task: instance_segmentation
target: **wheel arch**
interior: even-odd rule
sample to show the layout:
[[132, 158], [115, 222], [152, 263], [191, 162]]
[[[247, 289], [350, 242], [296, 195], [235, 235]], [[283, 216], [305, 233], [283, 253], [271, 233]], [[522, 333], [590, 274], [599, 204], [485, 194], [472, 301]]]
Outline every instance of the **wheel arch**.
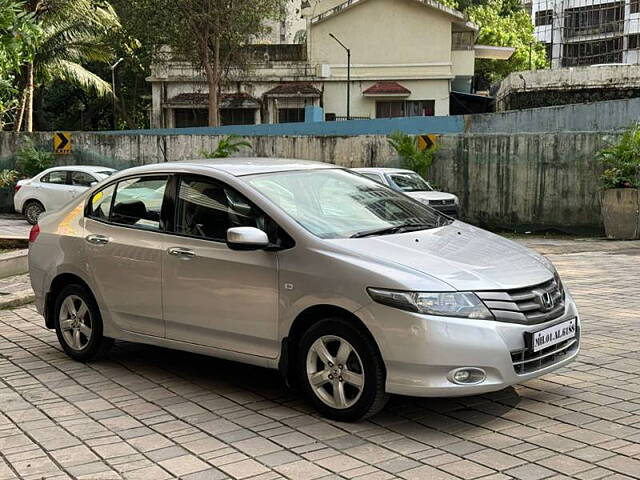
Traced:
[[46, 212], [46, 209], [42, 201], [37, 198], [32, 197], [28, 197], [26, 200], [22, 201], [22, 204], [21, 211], [24, 215], [27, 206], [31, 203], [35, 202], [41, 205]]
[[[348, 320], [354, 327], [371, 340], [381, 358], [383, 359], [382, 363], [384, 368], [384, 361], [381, 350], [378, 343], [368, 327], [365, 324], [356, 314], [342, 307], [328, 304], [320, 304], [308, 307], [298, 314], [292, 323], [287, 336], [282, 340], [282, 349], [280, 357], [279, 370], [281, 374], [288, 383], [292, 383], [295, 376], [295, 366], [297, 359], [299, 341], [307, 330], [313, 325], [319, 321], [326, 318], [336, 317]], [[386, 367], [384, 373], [386, 379]]]
[[86, 288], [95, 302], [96, 299], [91, 288], [86, 281], [76, 274], [70, 273], [61, 273], [55, 277], [51, 283], [49, 291], [46, 295], [45, 299], [44, 314], [46, 327], [53, 330], [55, 327], [54, 311], [55, 305], [55, 300], [57, 296], [67, 285], [74, 284], [80, 285]]

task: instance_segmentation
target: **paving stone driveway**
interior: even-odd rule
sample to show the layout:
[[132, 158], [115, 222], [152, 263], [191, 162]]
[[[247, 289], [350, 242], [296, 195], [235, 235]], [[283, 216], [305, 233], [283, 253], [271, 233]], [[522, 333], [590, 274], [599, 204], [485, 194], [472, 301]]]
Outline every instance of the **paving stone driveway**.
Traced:
[[640, 245], [628, 243], [540, 241], [532, 244], [552, 257], [575, 296], [583, 316], [583, 350], [579, 361], [556, 373], [498, 393], [463, 399], [428, 400], [394, 397], [384, 412], [367, 422], [354, 425], [329, 422], [318, 417], [298, 395], [285, 389], [275, 372], [158, 348], [120, 343], [107, 361], [88, 365], [72, 362], [61, 352], [54, 334], [44, 328], [42, 320], [31, 307], [0, 312], [0, 478], [164, 479], [281, 478], [300, 479], [333, 478], [473, 479], [640, 478]]

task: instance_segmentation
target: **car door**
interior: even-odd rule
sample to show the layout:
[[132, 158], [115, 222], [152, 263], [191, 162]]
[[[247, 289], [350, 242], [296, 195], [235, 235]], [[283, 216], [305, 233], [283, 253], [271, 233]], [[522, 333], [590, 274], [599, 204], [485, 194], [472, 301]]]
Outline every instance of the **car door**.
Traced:
[[162, 261], [167, 213], [171, 211], [170, 207], [163, 210], [169, 175], [149, 175], [127, 178], [108, 186], [93, 195], [89, 202], [85, 224], [85, 242], [90, 274], [98, 295], [115, 325], [126, 331], [163, 338], [165, 333], [162, 309]]
[[70, 191], [72, 198], [74, 198], [86, 191], [90, 186], [98, 181], [96, 178], [87, 172], [77, 171], [71, 171], [69, 179], [70, 179]]
[[208, 177], [184, 175], [177, 180], [175, 234], [166, 244], [163, 259], [163, 297], [166, 334], [169, 339], [275, 359], [279, 352], [277, 336], [278, 295], [277, 278], [277, 257], [274, 251], [233, 251], [226, 246], [226, 233], [229, 227], [250, 226], [261, 228], [272, 236], [277, 226], [237, 191], [222, 183]]
[[33, 184], [38, 191], [38, 196], [47, 211], [54, 211], [65, 205], [73, 199], [72, 190], [69, 184], [69, 171], [65, 170], [53, 170], [41, 178], [39, 182]]

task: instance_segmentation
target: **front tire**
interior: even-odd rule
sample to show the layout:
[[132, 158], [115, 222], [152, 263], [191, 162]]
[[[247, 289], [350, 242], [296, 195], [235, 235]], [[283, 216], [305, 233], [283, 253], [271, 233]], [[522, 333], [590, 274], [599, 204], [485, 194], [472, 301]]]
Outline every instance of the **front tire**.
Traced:
[[389, 396], [384, 392], [385, 382], [385, 373], [383, 361], [372, 339], [349, 321], [341, 318], [328, 318], [315, 323], [302, 337], [297, 358], [298, 378], [308, 398], [323, 415], [333, 420], [351, 422], [359, 421], [374, 415], [384, 408]]
[[87, 288], [81, 285], [73, 284], [64, 288], [57, 296], [54, 309], [55, 330], [60, 343], [65, 352], [73, 359], [83, 362], [94, 360], [103, 357], [113, 345], [113, 339], [103, 337], [103, 324], [99, 309], [93, 297]]
[[38, 221], [40, 215], [45, 212], [44, 206], [39, 201], [33, 200], [29, 200], [25, 205], [23, 211], [24, 216], [30, 225], [36, 225]]

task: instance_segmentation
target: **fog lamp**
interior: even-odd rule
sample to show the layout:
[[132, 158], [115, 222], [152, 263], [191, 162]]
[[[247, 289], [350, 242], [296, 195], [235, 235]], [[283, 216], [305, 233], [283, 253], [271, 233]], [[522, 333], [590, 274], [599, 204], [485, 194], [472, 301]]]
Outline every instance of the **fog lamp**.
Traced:
[[484, 370], [480, 368], [472, 367], [464, 367], [452, 371], [449, 375], [449, 379], [454, 383], [461, 385], [473, 385], [481, 383], [486, 379], [486, 374]]

